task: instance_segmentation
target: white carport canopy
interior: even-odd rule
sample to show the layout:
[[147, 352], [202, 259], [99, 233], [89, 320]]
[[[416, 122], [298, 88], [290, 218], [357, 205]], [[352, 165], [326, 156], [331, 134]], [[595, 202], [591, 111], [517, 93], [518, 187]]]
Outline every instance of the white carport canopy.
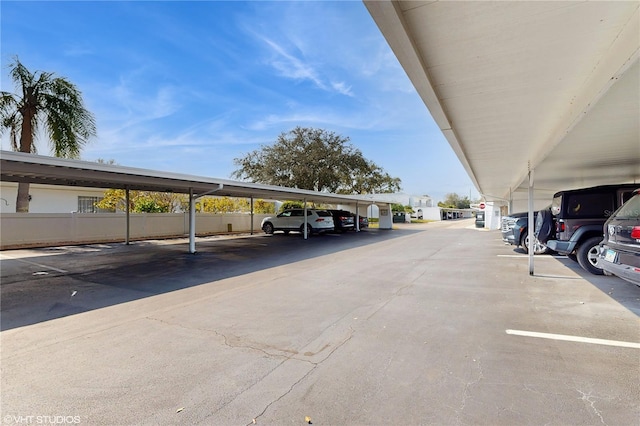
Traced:
[[[529, 222], [533, 223], [533, 211], [549, 204], [556, 191], [599, 185], [640, 182], [640, 1], [419, 1], [363, 0], [367, 8], [438, 125], [480, 193], [488, 201], [505, 201], [511, 209], [529, 209]], [[533, 250], [530, 250], [530, 273], [533, 273]]]
[[548, 205], [555, 191], [599, 185], [638, 182], [640, 178], [640, 22], [638, 1], [413, 1], [365, 0], [365, 5], [478, 190], [488, 200], [508, 200], [523, 208], [528, 198], [529, 172], [535, 169], [537, 209]]
[[[375, 200], [365, 195], [343, 195], [252, 183], [127, 167], [29, 154], [9, 151], [0, 151], [0, 181], [84, 187], [181, 193], [190, 194], [190, 251], [195, 253], [195, 214], [194, 199], [204, 195], [210, 195], [275, 200], [291, 199], [331, 204], [354, 205], [357, 213], [359, 206], [367, 206], [371, 204], [390, 204], [394, 201], [381, 200], [378, 195]], [[129, 232], [129, 223], [127, 219], [127, 243]]]

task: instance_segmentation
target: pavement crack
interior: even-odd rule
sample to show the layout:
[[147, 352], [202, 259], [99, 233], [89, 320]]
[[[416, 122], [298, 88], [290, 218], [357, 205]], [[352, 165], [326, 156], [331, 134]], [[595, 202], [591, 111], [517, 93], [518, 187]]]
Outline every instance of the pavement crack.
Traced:
[[[253, 418], [256, 420], [265, 414], [271, 406], [275, 404], [292, 392], [295, 387], [301, 383], [308, 377], [323, 363], [328, 359], [339, 349], [353, 338], [355, 331], [350, 326], [350, 334], [339, 344], [335, 348], [329, 352], [327, 356], [321, 360], [317, 362], [313, 362], [307, 361], [313, 365], [313, 367], [296, 381], [281, 395], [266, 405], [260, 413]], [[249, 426], [254, 423], [253, 422], [246, 425]], [[268, 373], [271, 374], [275, 369]], [[280, 367], [283, 363], [276, 368]], [[295, 360], [299, 360], [296, 357]]]
[[576, 390], [581, 394], [581, 400], [587, 402], [592, 410], [597, 416], [602, 424], [607, 425], [601, 413], [596, 407], [594, 398], [597, 398], [591, 393], [593, 392], [584, 392], [579, 389]]

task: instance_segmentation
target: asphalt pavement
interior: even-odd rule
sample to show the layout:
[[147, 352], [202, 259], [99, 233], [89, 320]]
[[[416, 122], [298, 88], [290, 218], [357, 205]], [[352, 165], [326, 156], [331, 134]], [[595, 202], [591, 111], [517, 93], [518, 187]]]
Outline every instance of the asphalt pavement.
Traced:
[[640, 413], [640, 288], [617, 278], [589, 275], [567, 257], [536, 256], [534, 277], [528, 274], [528, 256], [501, 241], [500, 232], [475, 229], [472, 219], [396, 226], [393, 231], [373, 230], [303, 238], [296, 234], [222, 236], [197, 239], [197, 254], [188, 254], [188, 240], [147, 241], [130, 244], [102, 244], [0, 252], [1, 424], [170, 425], [290, 425], [639, 425]]

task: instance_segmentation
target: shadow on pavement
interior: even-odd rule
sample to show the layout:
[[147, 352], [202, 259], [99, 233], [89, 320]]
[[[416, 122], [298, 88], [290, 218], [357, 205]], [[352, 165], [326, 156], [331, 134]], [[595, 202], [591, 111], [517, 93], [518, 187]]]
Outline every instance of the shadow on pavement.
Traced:
[[188, 253], [188, 240], [146, 241], [130, 244], [103, 244], [57, 247], [2, 252], [2, 280], [0, 286], [0, 330], [7, 330], [178, 290], [335, 253], [374, 244], [424, 231], [425, 226], [411, 229], [396, 229], [389, 231], [370, 229], [357, 233], [330, 234], [311, 237], [305, 241], [299, 233], [230, 237], [211, 237], [199, 238], [196, 245], [197, 254]]

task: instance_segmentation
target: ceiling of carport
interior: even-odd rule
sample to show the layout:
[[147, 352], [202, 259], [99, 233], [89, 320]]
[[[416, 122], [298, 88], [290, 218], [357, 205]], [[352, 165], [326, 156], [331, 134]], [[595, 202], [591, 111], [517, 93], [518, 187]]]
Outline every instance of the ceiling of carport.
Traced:
[[347, 205], [389, 204], [395, 202], [376, 196], [375, 200], [365, 195], [348, 195], [336, 194], [213, 178], [127, 167], [75, 160], [57, 158], [16, 152], [0, 151], [0, 180], [10, 182], [23, 182], [56, 185], [98, 188], [107, 188], [182, 193], [193, 191], [194, 195], [203, 195], [208, 193], [212, 195], [248, 198], [252, 197], [270, 200], [306, 200], [312, 202]]
[[606, 2], [522, 1], [500, 2], [476, 1], [410, 1], [364, 0], [366, 6], [437, 123], [480, 193], [488, 200], [511, 200], [520, 206], [526, 205], [529, 168], [534, 170], [537, 206], [548, 204], [553, 193], [560, 190], [598, 185], [640, 181], [640, 73], [639, 64], [640, 34], [639, 1]]

